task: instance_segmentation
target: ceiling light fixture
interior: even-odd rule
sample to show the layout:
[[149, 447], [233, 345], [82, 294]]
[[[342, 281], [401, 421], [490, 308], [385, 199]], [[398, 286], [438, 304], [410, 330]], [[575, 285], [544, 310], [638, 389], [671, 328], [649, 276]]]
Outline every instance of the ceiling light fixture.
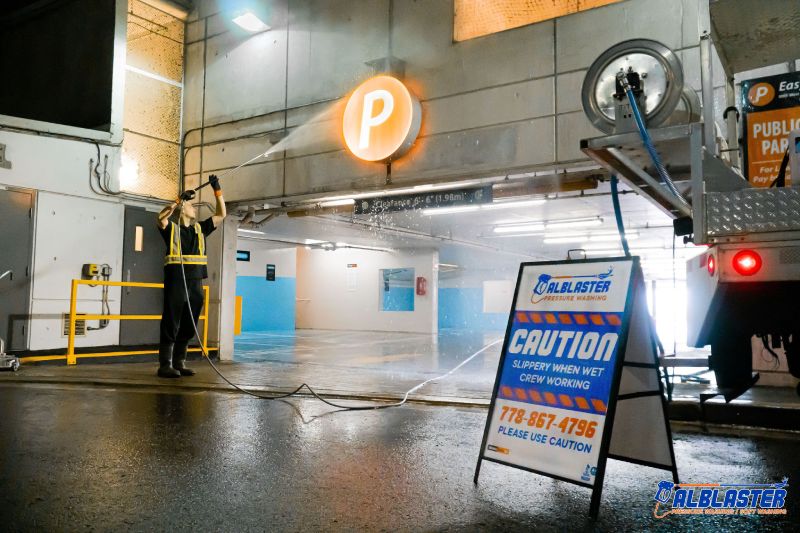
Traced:
[[[547, 237], [543, 240], [544, 244], [559, 244], [579, 242], [612, 242], [619, 239], [619, 235], [615, 233], [610, 233], [606, 234], [600, 233], [594, 234], [569, 234], [555, 235]], [[638, 232], [625, 233], [628, 241], [638, 239], [639, 235]]]
[[579, 220], [554, 221], [545, 223], [548, 230], [553, 229], [581, 227], [590, 227], [602, 225], [603, 219], [599, 217]]
[[239, 229], [236, 231], [243, 233], [248, 233], [255, 234], [264, 235], [264, 232], [252, 230], [244, 229]]
[[494, 229], [494, 233], [507, 233], [522, 232], [539, 231], [543, 232], [551, 230], [556, 230], [564, 228], [581, 227], [588, 227], [602, 225], [603, 221], [602, 217], [587, 217], [583, 218], [569, 219], [549, 221], [540, 221], [535, 223], [513, 222], [505, 224], [498, 224]]
[[483, 204], [480, 209], [487, 210], [491, 210], [515, 208], [535, 206], [545, 204], [546, 200], [542, 198], [539, 199], [515, 201], [499, 202], [488, 204]]
[[493, 229], [495, 233], [505, 234], [509, 233], [530, 232], [541, 232], [545, 231], [545, 224], [519, 224], [521, 225], [507, 226], [498, 226]]
[[246, 31], [253, 33], [262, 32], [270, 29], [270, 27], [250, 11], [246, 11], [241, 14], [233, 18], [233, 22]]
[[321, 207], [330, 207], [347, 206], [351, 206], [355, 204], [355, 200], [351, 198], [347, 199], [336, 200], [323, 202], [319, 204]]
[[468, 206], [446, 207], [440, 208], [422, 209], [422, 215], [426, 216], [430, 216], [446, 214], [451, 214], [469, 212], [476, 211], [480, 209], [480, 205], [466, 205]]

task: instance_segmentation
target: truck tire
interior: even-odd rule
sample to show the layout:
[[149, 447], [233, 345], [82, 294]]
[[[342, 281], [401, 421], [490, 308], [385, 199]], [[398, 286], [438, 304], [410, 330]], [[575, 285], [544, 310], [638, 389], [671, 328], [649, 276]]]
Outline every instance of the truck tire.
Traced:
[[752, 355], [751, 336], [747, 334], [735, 333], [721, 335], [711, 343], [711, 356], [708, 364], [714, 372], [718, 388], [736, 389], [749, 387], [752, 383]]

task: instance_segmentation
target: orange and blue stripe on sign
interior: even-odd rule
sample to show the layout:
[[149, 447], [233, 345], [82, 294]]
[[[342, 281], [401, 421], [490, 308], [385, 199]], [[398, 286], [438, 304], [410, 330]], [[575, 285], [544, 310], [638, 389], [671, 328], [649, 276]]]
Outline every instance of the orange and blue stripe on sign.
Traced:
[[509, 335], [501, 375], [498, 396], [504, 399], [589, 413], [605, 414], [609, 399], [623, 318], [623, 313], [559, 311], [515, 311]]
[[539, 324], [586, 325], [593, 324], [599, 326], [607, 325], [616, 326], [621, 326], [621, 313], [596, 313], [574, 312], [535, 312], [517, 311], [515, 317], [515, 322], [522, 324]]
[[607, 406], [604, 400], [597, 398], [589, 398], [582, 396], [573, 396], [561, 393], [557, 394], [550, 392], [541, 392], [536, 389], [512, 388], [508, 386], [501, 386], [497, 397], [511, 400], [537, 404], [604, 415], [607, 410]]

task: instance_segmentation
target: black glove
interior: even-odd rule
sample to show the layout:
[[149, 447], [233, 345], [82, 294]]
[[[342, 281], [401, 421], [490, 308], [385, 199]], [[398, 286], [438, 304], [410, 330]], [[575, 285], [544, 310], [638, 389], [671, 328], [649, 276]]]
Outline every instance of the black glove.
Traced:
[[181, 194], [180, 199], [182, 201], [190, 201], [194, 199], [195, 197], [195, 191], [191, 190], [187, 190]]
[[212, 174], [209, 177], [209, 183], [214, 191], [220, 191], [221, 187], [219, 183], [219, 179], [216, 175]]

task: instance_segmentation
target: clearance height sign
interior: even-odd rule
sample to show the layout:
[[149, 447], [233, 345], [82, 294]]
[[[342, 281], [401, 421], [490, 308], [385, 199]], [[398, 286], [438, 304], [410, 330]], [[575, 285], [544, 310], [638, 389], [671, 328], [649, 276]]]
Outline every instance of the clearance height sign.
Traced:
[[[742, 108], [744, 116], [744, 129], [746, 133], [745, 152], [745, 167], [748, 179], [756, 187], [769, 187], [778, 175], [782, 159], [788, 147], [789, 133], [793, 130], [800, 128], [800, 72], [791, 73], [749, 80], [742, 82]], [[787, 186], [791, 183], [787, 172]]]
[[[655, 356], [651, 325], [648, 317], [638, 259], [616, 259], [522, 264], [475, 477], [476, 483], [482, 459], [489, 460], [593, 488], [592, 514], [596, 516], [606, 459], [610, 451], [615, 406], [618, 399], [646, 400], [634, 409], [623, 409], [622, 426], [636, 427], [636, 432], [651, 432], [659, 435], [642, 450], [629, 445], [625, 429], [615, 432], [615, 457], [670, 470], [677, 477]], [[621, 380], [625, 385], [625, 395], [619, 396]], [[630, 366], [629, 372], [623, 372], [623, 365]]]

